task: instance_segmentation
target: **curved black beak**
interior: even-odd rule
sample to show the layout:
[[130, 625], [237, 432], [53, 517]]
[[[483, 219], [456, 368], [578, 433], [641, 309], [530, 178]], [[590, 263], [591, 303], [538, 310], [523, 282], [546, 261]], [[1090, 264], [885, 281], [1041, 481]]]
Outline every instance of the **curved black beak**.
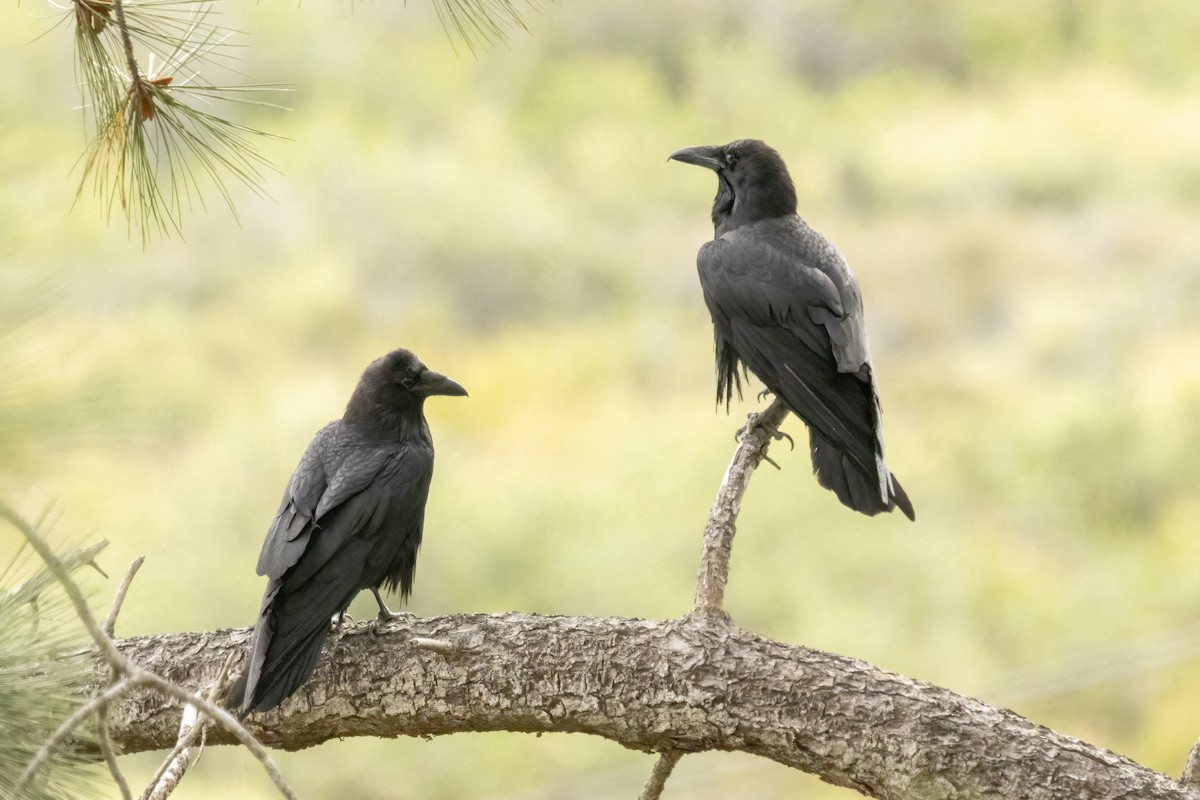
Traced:
[[676, 151], [669, 156], [668, 160], [675, 160], [685, 163], [705, 167], [718, 172], [725, 166], [722, 159], [723, 151], [721, 146], [697, 146]]
[[412, 389], [413, 393], [422, 397], [437, 395], [452, 396], [467, 396], [467, 391], [459, 384], [446, 376], [431, 370], [426, 370]]

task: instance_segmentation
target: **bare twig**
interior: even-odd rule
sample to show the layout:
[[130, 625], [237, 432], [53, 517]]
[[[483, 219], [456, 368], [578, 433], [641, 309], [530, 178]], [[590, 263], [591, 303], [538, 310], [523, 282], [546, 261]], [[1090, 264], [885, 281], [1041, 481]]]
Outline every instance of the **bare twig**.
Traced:
[[97, 724], [99, 745], [105, 762], [114, 781], [120, 790], [123, 800], [132, 800], [131, 790], [116, 760], [116, 756], [112, 744], [107, 718], [107, 702], [97, 709]]
[[638, 800], [659, 800], [664, 789], [666, 781], [683, 754], [678, 751], [668, 751], [661, 754], [655, 764], [640, 795]]
[[410, 640], [412, 646], [422, 649], [433, 651], [447, 656], [455, 653], [458, 649], [454, 643], [445, 639], [436, 639], [424, 637], [415, 637]]
[[132, 580], [144, 562], [145, 556], [140, 556], [132, 562], [115, 595], [103, 628], [104, 632], [110, 637], [115, 634], [115, 623], [123, 604]]
[[[108, 704], [100, 704], [96, 711], [98, 740], [102, 755], [114, 781], [118, 786], [124, 800], [132, 800], [131, 790], [117, 762], [112, 745], [107, 718]], [[132, 562], [115, 595], [102, 629], [110, 637], [114, 635], [116, 621], [132, 580], [144, 561], [144, 555]], [[120, 674], [117, 668], [110, 665], [111, 685], [119, 680]]]
[[[198, 712], [195, 705], [189, 704], [184, 707], [180, 723], [178, 739], [174, 748], [163, 761], [142, 796], [143, 800], [165, 800], [175, 789], [192, 763], [190, 748], [195, 740], [204, 730], [209, 720]], [[230, 653], [217, 677], [212, 683], [205, 697], [211, 702], [221, 694], [235, 659], [234, 654]]]
[[787, 408], [777, 398], [747, 426], [726, 472], [711, 509], [704, 533], [704, 542], [699, 565], [693, 614], [724, 617], [723, 604], [725, 588], [728, 580], [731, 551], [741, 501], [754, 470], [765, 457], [775, 432], [787, 413]]
[[181, 718], [178, 741], [152, 779], [149, 786], [142, 796], [143, 800], [165, 800], [178, 785], [190, 764], [190, 748], [200, 729], [200, 716], [195, 706], [190, 704], [185, 706]]
[[251, 751], [258, 759], [282, 795], [290, 800], [298, 800], [298, 796], [288, 783], [265, 748], [240, 722], [224, 709], [205, 699], [154, 673], [142, 672], [147, 685], [186, 704], [194, 704], [201, 711], [216, 720], [234, 736], [237, 741]]

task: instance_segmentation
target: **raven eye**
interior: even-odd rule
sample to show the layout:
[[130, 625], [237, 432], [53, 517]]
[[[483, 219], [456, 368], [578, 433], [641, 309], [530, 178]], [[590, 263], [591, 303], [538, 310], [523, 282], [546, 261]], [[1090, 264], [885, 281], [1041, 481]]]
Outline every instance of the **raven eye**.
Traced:
[[405, 389], [411, 389], [417, 381], [417, 378], [415, 374], [411, 372], [405, 372], [397, 377], [397, 383]]
[[735, 153], [731, 152], [727, 152], [725, 155], [725, 160], [728, 167], [732, 168], [736, 165], [737, 157]]

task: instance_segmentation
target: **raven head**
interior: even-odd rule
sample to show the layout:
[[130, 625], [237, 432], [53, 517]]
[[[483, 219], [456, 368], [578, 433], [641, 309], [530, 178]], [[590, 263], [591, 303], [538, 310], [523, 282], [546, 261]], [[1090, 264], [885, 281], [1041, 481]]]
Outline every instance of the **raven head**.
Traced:
[[712, 169], [718, 175], [719, 185], [712, 212], [712, 220], [718, 236], [741, 225], [763, 219], [796, 214], [796, 196], [795, 189], [785, 164], [777, 152], [760, 140], [744, 139], [721, 146], [702, 146], [682, 149], [672, 154], [669, 159]]
[[419, 398], [435, 395], [464, 396], [468, 394], [460, 384], [441, 374], [428, 369], [422, 363], [412, 352], [404, 349], [397, 349], [372, 363], [362, 377], [366, 382], [369, 376], [375, 373], [372, 383], [387, 384], [399, 388], [401, 392], [407, 393]]
[[434, 395], [465, 396], [467, 391], [452, 379], [426, 368], [412, 352], [402, 349], [397, 349], [371, 363], [364, 372], [347, 406], [343, 419], [356, 427], [377, 436], [403, 435], [413, 429], [413, 425], [424, 427], [422, 411], [425, 398]]

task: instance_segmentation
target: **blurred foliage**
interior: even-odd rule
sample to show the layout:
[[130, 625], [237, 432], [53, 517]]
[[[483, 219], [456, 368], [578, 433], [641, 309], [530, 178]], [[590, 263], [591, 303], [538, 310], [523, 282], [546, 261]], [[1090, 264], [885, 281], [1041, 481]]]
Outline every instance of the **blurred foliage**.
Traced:
[[[703, 521], [751, 397], [728, 416], [714, 413], [710, 326], [694, 275], [694, 251], [708, 237], [712, 176], [665, 162], [676, 148], [755, 135], [780, 149], [796, 178], [802, 214], [843, 248], [859, 274], [882, 389], [889, 463], [913, 496], [919, 521], [853, 516], [813, 482], [804, 453], [774, 453], [784, 470], [759, 472], [744, 505], [728, 600], [734, 619], [769, 636], [852, 655], [1012, 707], [1038, 721], [1177, 774], [1198, 731], [1197, 518], [1200, 514], [1200, 104], [1200, 5], [1177, 0], [1142, 6], [1111, 0], [1006, 3], [662, 0], [547, 5], [501, 48], [456, 55], [431, 8], [382, 4], [228, 7], [228, 24], [253, 33], [243, 68], [257, 80], [296, 85], [292, 113], [246, 108], [244, 122], [288, 137], [263, 147], [281, 173], [267, 178], [269, 200], [234, 193], [242, 226], [215, 208], [180, 241], [140, 249], [81, 206], [68, 216], [77, 121], [67, 47], [31, 40], [44, 26], [17, 8], [1, 33], [0, 111], [16, 123], [0, 131], [0, 487], [23, 510], [58, 497], [71, 529], [103, 531], [117, 560], [148, 555], [124, 612], [121, 634], [249, 624], [263, 589], [252, 565], [286, 479], [314, 431], [339, 413], [362, 367], [401, 344], [469, 388], [470, 400], [427, 406], [439, 454], [412, 612], [505, 610], [674, 617], [689, 607]], [[486, 735], [422, 741], [347, 741], [279, 759], [306, 797], [631, 797], [649, 772], [650, 758], [587, 738]], [[709, 753], [683, 760], [668, 789], [672, 798], [850, 797], [849, 793], [754, 758]], [[176, 797], [271, 797], [272, 789], [244, 753], [210, 750]], [[158, 764], [149, 756], [126, 759], [135, 773]]]
[[[54, 576], [26, 549], [20, 549], [0, 568], [0, 720], [0, 787], [12, 788], [42, 744], [77, 707], [90, 675], [87, 657], [90, 639]], [[29, 800], [56, 800], [97, 796], [99, 767], [66, 747], [55, 752], [20, 795]], [[88, 724], [81, 727], [75, 741], [89, 741]], [[82, 565], [68, 556], [64, 559], [70, 572]], [[7, 536], [13, 531], [6, 520], [0, 520]]]

